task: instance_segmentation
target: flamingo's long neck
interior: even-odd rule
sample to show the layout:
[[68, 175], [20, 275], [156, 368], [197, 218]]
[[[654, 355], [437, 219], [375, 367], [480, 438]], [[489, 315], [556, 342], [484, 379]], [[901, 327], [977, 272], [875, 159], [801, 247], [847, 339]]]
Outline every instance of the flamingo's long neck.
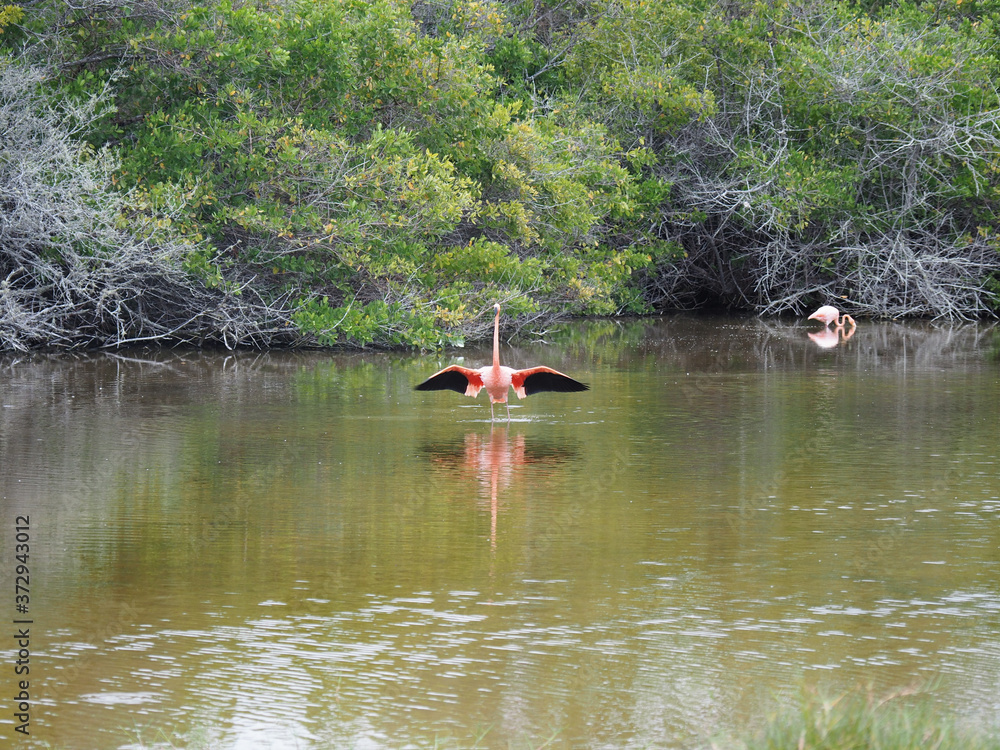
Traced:
[[493, 369], [498, 371], [500, 367], [499, 354], [499, 325], [500, 309], [497, 305], [495, 320], [494, 333], [493, 364]]

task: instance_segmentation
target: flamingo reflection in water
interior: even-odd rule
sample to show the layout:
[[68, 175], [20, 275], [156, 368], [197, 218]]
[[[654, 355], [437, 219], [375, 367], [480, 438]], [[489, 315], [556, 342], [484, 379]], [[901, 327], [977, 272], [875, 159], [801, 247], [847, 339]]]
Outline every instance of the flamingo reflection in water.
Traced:
[[847, 330], [840, 328], [833, 329], [825, 328], [819, 332], [806, 334], [818, 347], [825, 349], [835, 348], [839, 343], [848, 341], [853, 336], [855, 332], [854, 328]]
[[421, 452], [429, 457], [432, 464], [446, 470], [449, 476], [467, 476], [474, 477], [483, 490], [483, 496], [488, 488], [490, 508], [490, 547], [495, 551], [499, 508], [500, 490], [511, 491], [522, 476], [521, 472], [533, 465], [555, 465], [576, 457], [576, 450], [564, 445], [551, 445], [527, 439], [522, 433], [509, 437], [506, 428], [498, 428], [485, 435], [475, 432], [468, 432], [462, 441], [437, 444], [424, 448]]

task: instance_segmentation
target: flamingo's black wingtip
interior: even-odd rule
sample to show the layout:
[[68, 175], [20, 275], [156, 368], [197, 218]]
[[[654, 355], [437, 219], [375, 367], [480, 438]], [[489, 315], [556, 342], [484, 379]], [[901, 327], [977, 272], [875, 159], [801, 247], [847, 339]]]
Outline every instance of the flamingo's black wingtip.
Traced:
[[524, 386], [526, 395], [545, 391], [554, 392], [577, 392], [589, 390], [589, 386], [557, 372], [544, 370], [533, 373], [524, 379]]
[[469, 378], [461, 372], [451, 369], [447, 369], [414, 386], [414, 390], [421, 391], [452, 390], [464, 394], [469, 384]]

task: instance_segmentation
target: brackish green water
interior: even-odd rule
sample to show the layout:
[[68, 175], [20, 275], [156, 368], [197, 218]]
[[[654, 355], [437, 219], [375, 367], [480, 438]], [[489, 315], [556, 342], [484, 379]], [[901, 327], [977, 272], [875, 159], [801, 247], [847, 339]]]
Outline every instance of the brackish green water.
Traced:
[[[551, 343], [504, 345], [505, 365], [550, 364], [592, 385], [589, 393], [540, 394], [512, 405], [512, 421], [490, 425], [487, 399], [412, 391], [413, 384], [462, 355], [469, 367], [488, 363], [487, 349], [429, 355], [163, 352], [0, 358], [0, 472], [2, 591], [13, 592], [14, 517], [31, 515], [32, 737], [58, 748], [168, 747], [273, 748], [528, 747], [686, 748], [753, 729], [786, 691], [806, 686], [895, 688], [927, 684], [940, 704], [955, 714], [993, 721], [1000, 711], [1000, 370], [994, 328], [862, 323], [854, 337], [830, 349], [817, 346], [800, 323], [680, 316], [657, 321], [575, 324], [552, 333]], [[12, 698], [14, 643], [3, 640], [2, 694]], [[9, 699], [0, 717], [3, 742], [15, 737]], [[10, 593], [0, 597], [0, 618], [16, 618]]]

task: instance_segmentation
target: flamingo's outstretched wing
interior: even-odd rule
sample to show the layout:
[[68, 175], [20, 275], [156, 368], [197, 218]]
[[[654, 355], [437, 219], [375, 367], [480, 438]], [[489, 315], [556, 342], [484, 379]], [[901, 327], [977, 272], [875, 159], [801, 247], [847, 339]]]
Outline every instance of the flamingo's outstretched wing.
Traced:
[[589, 389], [587, 385], [575, 380], [564, 374], [545, 366], [531, 368], [512, 372], [512, 385], [519, 398], [524, 398], [535, 393], [546, 391], [561, 392], [572, 392], [585, 391]]
[[415, 387], [415, 390], [423, 391], [442, 390], [452, 390], [470, 397], [476, 397], [483, 386], [482, 376], [479, 371], [456, 365], [453, 365], [443, 369]]

